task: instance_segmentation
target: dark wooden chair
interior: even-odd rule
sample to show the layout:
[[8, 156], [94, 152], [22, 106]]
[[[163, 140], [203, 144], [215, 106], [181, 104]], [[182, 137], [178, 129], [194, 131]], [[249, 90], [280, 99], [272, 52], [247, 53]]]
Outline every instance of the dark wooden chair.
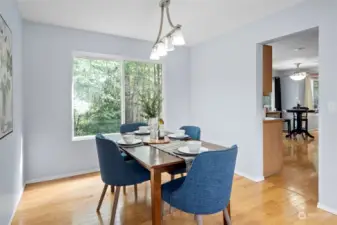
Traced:
[[292, 128], [291, 125], [291, 117], [290, 119], [289, 115], [286, 110], [283, 110], [282, 113], [282, 118], [284, 119], [283, 121], [286, 125], [287, 123], [287, 131], [288, 135], [287, 133], [286, 138], [289, 138], [291, 135], [290, 136]]

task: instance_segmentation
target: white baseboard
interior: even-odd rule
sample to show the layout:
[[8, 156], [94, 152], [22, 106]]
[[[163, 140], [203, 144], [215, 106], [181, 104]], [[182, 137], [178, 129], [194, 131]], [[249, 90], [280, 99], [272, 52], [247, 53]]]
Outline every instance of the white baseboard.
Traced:
[[259, 182], [264, 181], [264, 177], [262, 176], [255, 177], [248, 175], [248, 174], [237, 171], [235, 171], [235, 175], [236, 174], [240, 176], [244, 177], [255, 182]]
[[86, 174], [100, 171], [100, 169], [98, 168], [93, 168], [93, 169], [82, 171], [80, 171], [72, 173], [64, 174], [52, 176], [39, 178], [33, 179], [26, 181], [26, 184], [38, 183], [41, 182], [55, 180], [70, 177]]
[[317, 208], [321, 209], [330, 213], [337, 215], [337, 209], [335, 209], [333, 208], [320, 203], [318, 203], [317, 206]]
[[12, 214], [8, 225], [11, 225], [14, 218], [16, 212], [21, 200], [25, 187], [25, 184], [22, 189], [21, 189], [19, 194], [18, 195], [15, 205], [15, 207]]

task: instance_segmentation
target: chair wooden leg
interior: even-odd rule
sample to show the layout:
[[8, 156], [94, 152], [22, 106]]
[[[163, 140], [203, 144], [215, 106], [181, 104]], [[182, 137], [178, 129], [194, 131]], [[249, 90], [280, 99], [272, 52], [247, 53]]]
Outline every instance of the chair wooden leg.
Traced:
[[111, 185], [111, 193], [114, 193], [115, 186]]
[[174, 180], [174, 175], [171, 175], [171, 181]]
[[138, 193], [137, 184], [134, 185], [134, 189], [135, 199], [139, 198], [138, 197]]
[[125, 196], [126, 194], [126, 186], [123, 186], [123, 192]]
[[228, 210], [227, 209], [227, 208], [223, 210], [223, 214], [225, 223], [223, 224], [227, 225], [231, 225], [231, 221]]
[[172, 206], [170, 204], [169, 209], [169, 214], [173, 213], [172, 212]]
[[116, 192], [115, 192], [113, 205], [111, 214], [110, 225], [114, 225], [115, 218], [117, 206], [118, 205], [118, 201], [120, 192], [120, 186], [117, 186], [116, 188]]
[[196, 215], [196, 217], [197, 225], [202, 225], [203, 223], [202, 216], [200, 215]]
[[162, 213], [161, 211], [162, 220], [163, 222], [164, 212], [164, 205], [165, 203], [162, 199], [162, 209], [161, 207]]
[[103, 200], [108, 187], [108, 186], [109, 185], [105, 184], [102, 192], [101, 195], [98, 205], [96, 211], [99, 212], [101, 207], [102, 203]]

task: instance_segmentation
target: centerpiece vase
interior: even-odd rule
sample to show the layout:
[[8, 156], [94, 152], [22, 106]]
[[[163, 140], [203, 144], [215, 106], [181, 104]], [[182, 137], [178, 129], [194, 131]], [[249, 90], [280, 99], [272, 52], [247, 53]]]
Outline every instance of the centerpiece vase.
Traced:
[[148, 123], [150, 131], [150, 139], [153, 140], [157, 140], [158, 138], [158, 118], [150, 118], [148, 121]]

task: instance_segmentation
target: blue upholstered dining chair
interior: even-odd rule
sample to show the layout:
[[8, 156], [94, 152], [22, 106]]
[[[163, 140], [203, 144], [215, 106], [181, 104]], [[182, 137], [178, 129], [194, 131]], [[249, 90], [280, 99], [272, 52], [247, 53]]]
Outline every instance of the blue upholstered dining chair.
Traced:
[[196, 157], [189, 172], [186, 177], [179, 178], [162, 185], [162, 199], [173, 207], [188, 213], [196, 215], [198, 225], [202, 225], [202, 219], [201, 215], [213, 214], [218, 212], [223, 211], [224, 215], [224, 221], [231, 225], [229, 214], [226, 208], [229, 202], [231, 194], [234, 172], [238, 149], [236, 144], [229, 149], [216, 151], [211, 151], [202, 153]]
[[183, 126], [179, 129], [185, 130], [185, 133], [193, 140], [200, 140], [201, 134], [201, 129], [199, 127], [195, 126]]
[[[195, 126], [183, 126], [179, 129], [185, 130], [185, 133], [193, 140], [200, 140], [201, 136], [201, 129], [199, 127]], [[182, 177], [183, 175], [186, 171], [185, 167], [180, 169], [174, 170], [175, 171], [170, 171], [169, 173], [171, 176], [171, 180], [173, 180], [175, 175], [180, 174], [181, 174]]]
[[114, 141], [103, 138], [98, 134], [96, 137], [96, 143], [98, 156], [101, 175], [102, 180], [105, 184], [97, 207], [97, 212], [99, 211], [107, 189], [108, 185], [116, 186], [116, 192], [115, 192], [110, 224], [114, 224], [115, 215], [121, 186], [133, 185], [147, 181], [150, 179], [150, 175], [149, 171], [144, 168], [134, 160], [125, 161], [121, 155], [118, 146]]
[[139, 129], [140, 126], [148, 126], [148, 124], [143, 122], [135, 122], [137, 123], [122, 124], [120, 127], [120, 133], [124, 133], [133, 132]]
[[[121, 153], [122, 158], [123, 156], [124, 161], [132, 160], [134, 160], [130, 157], [125, 153], [121, 151], [120, 151]], [[106, 139], [106, 138], [103, 134], [99, 133], [95, 136], [98, 137], [102, 139]], [[123, 191], [125, 195], [126, 192], [126, 188], [127, 187], [123, 186]], [[137, 187], [135, 184], [135, 195], [137, 195]], [[114, 190], [114, 186], [111, 186], [111, 191], [113, 194]]]

